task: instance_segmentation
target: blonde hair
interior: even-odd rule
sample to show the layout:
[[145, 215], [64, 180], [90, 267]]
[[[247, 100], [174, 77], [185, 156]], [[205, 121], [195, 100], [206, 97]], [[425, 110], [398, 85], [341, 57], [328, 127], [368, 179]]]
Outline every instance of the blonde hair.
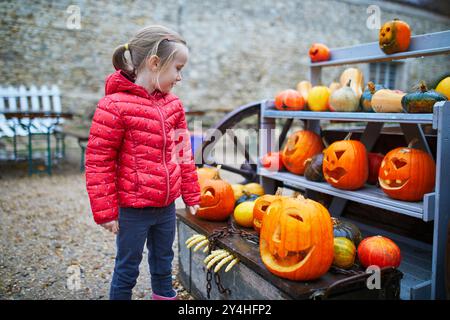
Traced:
[[[157, 25], [152, 25], [141, 29], [128, 43], [118, 46], [115, 50], [112, 59], [112, 63], [116, 70], [121, 70], [127, 74], [132, 80], [135, 80], [137, 74], [142, 66], [149, 57], [156, 55], [160, 60], [160, 67], [158, 73], [165, 69], [167, 66], [173, 59], [177, 50], [176, 43], [182, 44], [186, 46], [186, 41], [177, 33], [163, 26]], [[128, 61], [124, 54], [128, 50], [132, 61]]]

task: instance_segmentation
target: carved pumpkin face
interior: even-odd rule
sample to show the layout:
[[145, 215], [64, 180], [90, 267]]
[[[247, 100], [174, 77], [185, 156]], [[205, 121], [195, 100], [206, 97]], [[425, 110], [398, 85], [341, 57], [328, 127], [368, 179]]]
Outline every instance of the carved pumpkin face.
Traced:
[[305, 170], [306, 160], [323, 151], [323, 144], [320, 136], [315, 133], [311, 131], [303, 130], [299, 130], [290, 136], [283, 150], [281, 155], [283, 163], [287, 170], [293, 173], [298, 174], [303, 174]]
[[408, 48], [410, 43], [411, 31], [409, 26], [406, 22], [396, 19], [385, 23], [380, 30], [379, 35], [379, 45], [381, 49], [384, 53], [389, 54], [406, 51]]
[[424, 194], [432, 192], [435, 184], [436, 167], [434, 161], [429, 154], [421, 150], [411, 148], [401, 147], [390, 151], [384, 158], [380, 167], [378, 180], [383, 191], [389, 196], [396, 199], [408, 201], [418, 201], [423, 199]]
[[309, 52], [309, 56], [311, 60], [311, 62], [316, 62], [329, 60], [330, 58], [330, 51], [328, 47], [326, 45], [318, 43], [315, 43], [310, 47]]
[[203, 182], [201, 186], [200, 207], [196, 215], [200, 218], [213, 221], [222, 221], [227, 219], [233, 212], [235, 204], [234, 192], [230, 184], [225, 181], [218, 179], [217, 174], [214, 179], [210, 179]]
[[326, 181], [333, 186], [340, 189], [351, 190], [357, 189], [363, 186], [367, 180], [368, 176], [368, 158], [366, 148], [361, 142], [354, 140], [343, 140], [335, 142], [328, 147], [324, 152], [323, 169], [323, 173]]
[[333, 243], [333, 227], [328, 210], [319, 203], [312, 200], [301, 198], [283, 197], [272, 202], [263, 221], [260, 237], [260, 252], [262, 260], [269, 271], [280, 277], [293, 280], [309, 280], [318, 278], [328, 271], [334, 258]]

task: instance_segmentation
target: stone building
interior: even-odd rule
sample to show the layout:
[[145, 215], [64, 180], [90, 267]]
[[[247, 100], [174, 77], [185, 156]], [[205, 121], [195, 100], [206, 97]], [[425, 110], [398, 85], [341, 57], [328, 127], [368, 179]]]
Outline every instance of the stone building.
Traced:
[[[126, 42], [139, 29], [150, 24], [163, 24], [176, 30], [186, 38], [190, 49], [190, 61], [184, 72], [184, 81], [175, 90], [189, 110], [206, 110], [205, 120], [209, 123], [215, 122], [226, 112], [249, 102], [273, 97], [281, 89], [294, 88], [300, 80], [308, 79], [308, 48], [314, 42], [322, 42], [333, 48], [378, 41], [378, 30], [368, 28], [366, 22], [370, 15], [369, 5], [377, 5], [380, 9], [381, 23], [395, 17], [408, 21], [414, 35], [450, 29], [448, 6], [444, 4], [430, 9], [429, 1], [365, 1], [289, 0], [281, 1], [259, 0], [224, 0], [212, 1], [184, 0], [94, 1], [90, 0], [52, 1], [0, 1], [1, 38], [0, 53], [1, 85], [30, 85], [57, 84], [62, 90], [64, 108], [85, 117], [92, 113], [98, 100], [102, 97], [105, 76], [113, 71], [111, 57], [115, 47]], [[408, 91], [420, 78], [432, 83], [450, 71], [450, 61], [446, 55], [408, 60], [402, 68], [402, 81], [397, 86]], [[343, 68], [327, 68], [321, 77], [325, 85], [337, 79]], [[420, 8], [421, 2], [427, 3], [426, 10]]]

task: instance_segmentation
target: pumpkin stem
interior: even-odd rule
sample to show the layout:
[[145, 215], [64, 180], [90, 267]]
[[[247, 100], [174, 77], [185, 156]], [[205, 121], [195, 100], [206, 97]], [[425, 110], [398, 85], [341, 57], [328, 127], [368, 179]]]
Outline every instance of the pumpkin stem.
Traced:
[[282, 187], [278, 187], [275, 193], [276, 196], [281, 196], [283, 191], [283, 188]]
[[413, 139], [413, 141], [412, 139], [408, 145], [408, 148], [413, 148], [413, 146], [417, 143], [418, 143], [419, 140], [416, 138]]
[[425, 81], [421, 80], [423, 81], [420, 81], [419, 88], [422, 93], [426, 92], [428, 90], [426, 85]]
[[292, 196], [293, 198], [297, 198], [300, 194], [301, 196], [300, 192], [296, 191], [295, 191]]
[[346, 140], [350, 140], [351, 136], [352, 136], [352, 132], [349, 132], [345, 138], [344, 137], [345, 142]]
[[300, 193], [298, 193], [295, 197], [295, 199], [300, 200], [306, 200], [306, 198]]
[[305, 167], [312, 161], [312, 158], [309, 158], [305, 160], [303, 164]]
[[351, 79], [349, 79], [347, 84], [345, 85], [348, 87], [352, 86], [351, 85]]
[[220, 170], [222, 165], [217, 165], [216, 167], [216, 171], [214, 176], [213, 179], [214, 180], [219, 180], [221, 179], [220, 174]]
[[372, 95], [375, 93], [375, 84], [371, 81], [369, 81], [367, 85], [369, 90]]
[[339, 223], [339, 219], [335, 218], [336, 217], [331, 217], [332, 222], [333, 226], [337, 225]]

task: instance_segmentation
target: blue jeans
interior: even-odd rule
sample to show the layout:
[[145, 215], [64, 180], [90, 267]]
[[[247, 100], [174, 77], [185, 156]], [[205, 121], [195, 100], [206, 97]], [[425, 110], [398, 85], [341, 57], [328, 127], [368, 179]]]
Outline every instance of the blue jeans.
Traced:
[[175, 236], [175, 226], [176, 222], [175, 209], [175, 204], [174, 202], [166, 207], [124, 208], [119, 208], [119, 231], [116, 239], [117, 249], [114, 272], [110, 290], [110, 300], [130, 300], [132, 295], [132, 290], [134, 287], [139, 274], [139, 266], [141, 262], [145, 242], [147, 242], [148, 254], [148, 261], [151, 277], [151, 284], [153, 293], [162, 296], [169, 297], [173, 297], [176, 293], [172, 286], [172, 262], [174, 255], [172, 248]]

